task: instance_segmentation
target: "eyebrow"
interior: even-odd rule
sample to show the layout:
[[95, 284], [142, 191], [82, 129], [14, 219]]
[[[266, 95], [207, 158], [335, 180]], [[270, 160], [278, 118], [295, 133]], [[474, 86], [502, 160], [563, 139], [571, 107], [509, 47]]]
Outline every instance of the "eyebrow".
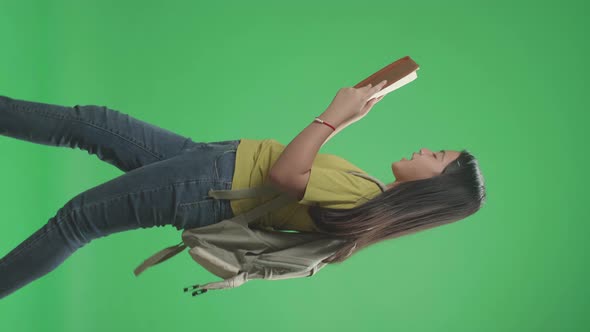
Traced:
[[445, 156], [446, 151], [445, 150], [441, 150], [438, 152], [442, 152], [442, 156], [441, 161], [443, 161]]

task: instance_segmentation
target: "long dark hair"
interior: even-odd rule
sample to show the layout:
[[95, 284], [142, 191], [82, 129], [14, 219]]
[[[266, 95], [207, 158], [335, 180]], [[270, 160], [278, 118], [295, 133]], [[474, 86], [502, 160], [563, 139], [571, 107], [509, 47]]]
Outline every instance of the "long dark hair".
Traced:
[[481, 208], [486, 199], [484, 179], [474, 156], [466, 150], [462, 150], [456, 160], [450, 163], [440, 174], [430, 178], [403, 182], [379, 194], [368, 201], [351, 209], [336, 209], [310, 205], [308, 212], [313, 221], [324, 235], [348, 239], [347, 243], [331, 256], [322, 261], [328, 263], [338, 263], [342, 262], [363, 248], [380, 241], [393, 238], [457, 221], [472, 215]]

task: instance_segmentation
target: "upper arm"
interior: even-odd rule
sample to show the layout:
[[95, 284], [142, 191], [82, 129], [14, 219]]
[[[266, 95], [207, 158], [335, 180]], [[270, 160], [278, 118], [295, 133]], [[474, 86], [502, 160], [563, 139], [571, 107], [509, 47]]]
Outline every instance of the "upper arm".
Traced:
[[282, 191], [289, 193], [293, 197], [294, 197], [299, 201], [303, 198], [310, 178], [310, 169], [305, 173], [300, 175], [280, 176], [273, 175], [269, 175], [269, 180], [278, 188]]
[[275, 174], [272, 181], [279, 190], [290, 193], [293, 198], [297, 198], [299, 204], [311, 206], [319, 206], [340, 209], [346, 209], [356, 206], [360, 199], [366, 198], [367, 193], [375, 191], [374, 182], [349, 173], [345, 170], [332, 168], [320, 167], [316, 165], [305, 174], [297, 176], [287, 176], [280, 174]]

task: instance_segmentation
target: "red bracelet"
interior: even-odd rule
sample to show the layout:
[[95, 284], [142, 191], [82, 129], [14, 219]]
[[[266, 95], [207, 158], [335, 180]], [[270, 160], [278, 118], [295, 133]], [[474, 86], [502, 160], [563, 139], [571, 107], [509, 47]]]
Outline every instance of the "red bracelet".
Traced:
[[322, 121], [319, 117], [315, 117], [314, 122], [316, 122], [324, 124], [330, 127], [335, 131], [336, 129], [335, 127], [329, 124], [323, 120]]

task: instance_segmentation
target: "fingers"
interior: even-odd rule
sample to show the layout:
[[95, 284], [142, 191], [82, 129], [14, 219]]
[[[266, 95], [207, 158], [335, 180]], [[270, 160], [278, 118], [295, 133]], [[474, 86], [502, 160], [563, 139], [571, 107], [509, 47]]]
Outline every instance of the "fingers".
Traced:
[[374, 86], [370, 83], [366, 86], [362, 88], [367, 88], [367, 96], [370, 96], [374, 94], [378, 91], [382, 89], [383, 87], [387, 82], [387, 80], [384, 80]]
[[372, 99], [372, 103], [373, 105], [380, 101], [384, 96], [379, 96], [381, 97], [374, 98]]
[[370, 102], [371, 107], [380, 101], [385, 95], [382, 95], [382, 96], [374, 98], [371, 99]]
[[374, 93], [378, 91], [383, 88], [384, 85], [386, 84], [387, 80], [384, 80], [371, 89], [371, 92]]

